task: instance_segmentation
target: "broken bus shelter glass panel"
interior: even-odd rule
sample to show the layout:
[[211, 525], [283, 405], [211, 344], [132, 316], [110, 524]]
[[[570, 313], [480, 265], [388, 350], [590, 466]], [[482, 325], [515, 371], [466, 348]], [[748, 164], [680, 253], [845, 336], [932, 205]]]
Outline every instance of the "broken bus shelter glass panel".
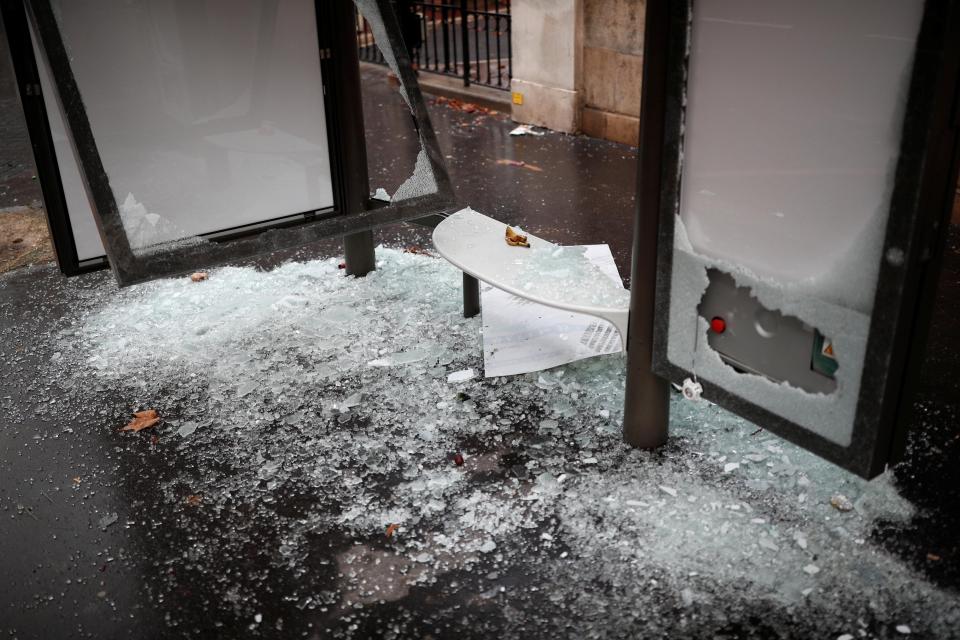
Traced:
[[937, 105], [956, 80], [937, 80], [945, 43], [944, 3], [915, 1], [882, 4], [861, 0], [838, 6], [826, 0], [802, 3], [754, 1], [734, 4], [714, 0], [680, 3], [672, 16], [666, 107], [664, 165], [668, 167], [661, 209], [655, 371], [676, 381], [690, 376], [703, 383], [706, 396], [864, 476], [879, 473], [891, 455], [903, 364], [891, 361], [895, 340], [911, 340], [912, 327], [878, 320], [902, 315], [910, 300], [908, 282], [921, 276], [910, 267], [920, 247], [910, 241], [922, 220], [942, 214], [943, 207], [918, 209], [922, 172], [949, 181], [950, 163], [923, 163], [938, 130], [949, 126]]
[[[226, 3], [215, 0], [186, 4], [163, 0], [141, 0], [118, 7], [111, 0], [30, 1], [48, 115], [54, 135], [55, 152], [61, 168], [57, 176], [41, 176], [64, 190], [75, 254], [70, 257], [75, 264], [97, 252], [90, 226], [95, 220], [104, 249], [121, 285], [188, 271], [211, 264], [296, 245], [322, 237], [352, 233], [393, 221], [427, 216], [450, 208], [453, 201], [449, 180], [388, 1], [357, 2], [375, 28], [378, 43], [399, 79], [400, 91], [409, 108], [419, 147], [410, 178], [398, 188], [391, 205], [369, 210], [352, 3], [254, 0]], [[79, 194], [76, 177], [86, 188]]]

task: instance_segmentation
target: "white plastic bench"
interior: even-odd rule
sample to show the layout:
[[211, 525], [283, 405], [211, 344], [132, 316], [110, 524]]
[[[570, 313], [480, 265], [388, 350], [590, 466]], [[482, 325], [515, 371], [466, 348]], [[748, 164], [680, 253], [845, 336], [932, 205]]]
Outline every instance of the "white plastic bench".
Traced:
[[467, 275], [519, 297], [545, 305], [573, 312], [592, 315], [612, 323], [619, 333], [624, 350], [626, 345], [629, 302], [629, 292], [614, 282], [574, 248], [564, 248], [526, 233], [530, 248], [509, 246], [504, 240], [507, 225], [466, 207], [449, 216], [435, 227], [433, 234], [434, 245], [439, 254]]

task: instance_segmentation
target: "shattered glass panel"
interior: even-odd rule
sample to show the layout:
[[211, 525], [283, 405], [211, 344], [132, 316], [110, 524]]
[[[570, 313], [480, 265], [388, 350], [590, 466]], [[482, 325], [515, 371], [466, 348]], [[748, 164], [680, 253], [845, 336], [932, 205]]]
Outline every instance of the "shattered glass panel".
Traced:
[[[703, 0], [694, 3], [683, 137], [681, 193], [675, 237], [668, 358], [677, 365], [843, 446], [850, 444], [892, 190], [918, 32], [924, 3], [919, 0], [882, 3], [859, 0], [839, 6], [827, 0], [796, 3], [785, 0], [731, 3]], [[733, 279], [727, 291], [747, 290], [753, 302], [713, 292], [708, 316], [697, 314], [711, 283], [710, 271]], [[761, 362], [776, 359], [775, 372]]]
[[[376, 0], [354, 0], [360, 14], [370, 27], [370, 31], [358, 34], [361, 46], [376, 45], [387, 65], [385, 69], [370, 65], [363, 69], [361, 88], [368, 83], [386, 83], [396, 88], [396, 101], [390, 104], [382, 104], [374, 113], [364, 113], [367, 139], [371, 192], [384, 191], [377, 199], [397, 203], [414, 198], [438, 193], [437, 179], [427, 149], [427, 144], [417, 123], [417, 115], [414, 105], [401, 81], [401, 71], [391, 46], [383, 18]], [[408, 9], [400, 5], [399, 10]]]
[[52, 3], [70, 62], [129, 243], [135, 254], [149, 252], [151, 247], [285, 216], [327, 208], [334, 204], [317, 43], [317, 25], [313, 2], [305, 0], [278, 3], [265, 0], [208, 0], [185, 3], [172, 0], [134, 0], [120, 4], [109, 0], [59, 0]]

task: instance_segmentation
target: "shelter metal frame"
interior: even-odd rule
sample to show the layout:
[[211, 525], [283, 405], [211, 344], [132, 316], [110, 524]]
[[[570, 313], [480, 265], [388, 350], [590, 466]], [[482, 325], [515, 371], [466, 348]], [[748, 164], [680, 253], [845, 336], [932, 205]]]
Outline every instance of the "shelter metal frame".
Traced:
[[[902, 250], [905, 257], [900, 266], [882, 258], [851, 442], [846, 448], [809, 431], [787, 417], [767, 410], [700, 376], [706, 398], [863, 477], [874, 477], [903, 455], [911, 412], [912, 386], [923, 357], [927, 330], [953, 201], [960, 154], [960, 84], [960, 3], [954, 0], [927, 0], [917, 42], [882, 256], [890, 249]], [[682, 168], [683, 124], [693, 0], [648, 0], [646, 29], [662, 47], [645, 58], [637, 221], [633, 257], [634, 298], [653, 292], [655, 304], [632, 303], [628, 371], [625, 434], [628, 441], [663, 440], [666, 436], [666, 409], [662, 402], [648, 421], [640, 417], [645, 407], [631, 400], [632, 396], [653, 395], [657, 376], [677, 382], [694, 374], [667, 358], [675, 219], [678, 214]], [[643, 259], [652, 247], [651, 233], [656, 235], [656, 261]], [[647, 332], [632, 330], [646, 322]]]

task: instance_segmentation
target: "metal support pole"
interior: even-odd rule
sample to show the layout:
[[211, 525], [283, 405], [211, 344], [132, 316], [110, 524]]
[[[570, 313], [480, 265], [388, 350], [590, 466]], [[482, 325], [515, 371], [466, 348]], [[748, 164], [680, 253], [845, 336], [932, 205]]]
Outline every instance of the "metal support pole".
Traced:
[[473, 317], [480, 313], [481, 308], [480, 297], [479, 280], [463, 272], [463, 314], [465, 318]]
[[[451, 72], [450, 39], [449, 35], [450, 19], [450, 14], [447, 6], [442, 4], [441, 11], [442, 37], [444, 61], [444, 72]], [[434, 19], [434, 48], [436, 51], [436, 24]], [[453, 70], [455, 71], [455, 62]]]
[[372, 231], [368, 230], [348, 235], [343, 237], [346, 268], [346, 274], [361, 277], [366, 275], [375, 269], [375, 252], [373, 235]]
[[464, 69], [463, 75], [464, 87], [470, 87], [470, 66], [469, 33], [467, 19], [468, 4], [467, 0], [461, 0], [460, 4], [461, 12], [461, 34], [462, 42], [461, 51], [463, 58]]
[[[332, 95], [327, 98], [339, 112], [339, 126], [327, 129], [342, 148], [343, 163], [335, 163], [332, 168], [338, 175], [340, 205], [345, 213], [352, 214], [370, 209], [369, 193], [370, 193], [364, 130], [359, 62], [357, 58], [356, 10], [351, 3], [318, 3], [318, 28], [334, 42], [333, 50], [343, 58], [338, 65], [324, 59], [321, 64], [328, 65], [322, 72], [336, 75], [338, 80], [333, 83]], [[374, 239], [372, 231], [368, 230], [343, 236], [346, 274], [361, 277], [375, 269]], [[364, 18], [365, 51], [369, 53], [372, 37], [367, 38], [368, 24]], [[329, 13], [330, 19], [326, 20], [327, 13], [321, 13], [321, 6]]]
[[643, 448], [653, 448], [665, 443], [668, 436], [669, 414], [669, 382], [652, 373], [653, 337], [657, 264], [658, 223], [660, 204], [660, 178], [665, 100], [667, 36], [670, 0], [648, 0], [646, 10], [640, 138], [638, 165], [637, 198], [632, 259], [630, 313], [628, 327], [627, 372], [623, 426], [624, 440], [630, 445]]

